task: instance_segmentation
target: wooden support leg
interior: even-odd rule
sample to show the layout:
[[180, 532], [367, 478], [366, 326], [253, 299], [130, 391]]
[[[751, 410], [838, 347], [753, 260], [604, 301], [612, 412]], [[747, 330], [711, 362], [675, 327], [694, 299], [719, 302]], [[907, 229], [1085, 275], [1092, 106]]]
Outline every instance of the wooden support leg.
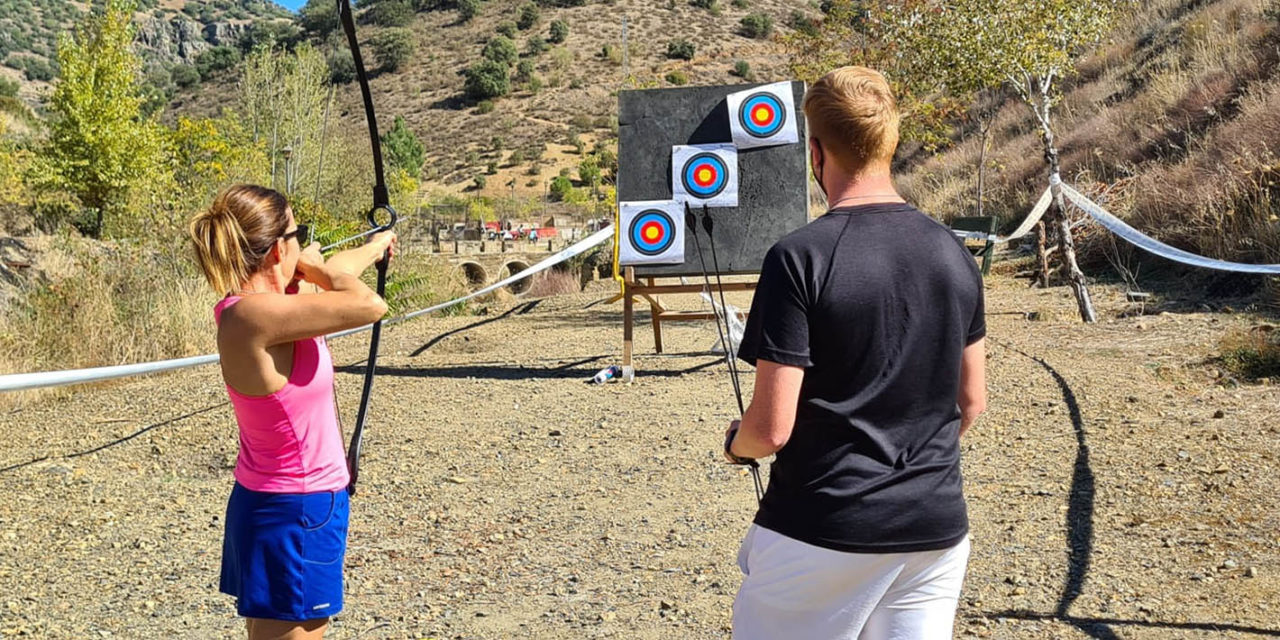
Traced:
[[[659, 304], [656, 296], [650, 299], [651, 322], [653, 327], [655, 348], [656, 353], [663, 354], [663, 347], [660, 316], [664, 309]], [[647, 278], [647, 285], [652, 288], [655, 285], [654, 278]]]
[[[634, 296], [628, 291], [623, 297], [624, 311], [624, 330], [623, 361], [622, 366], [627, 367], [632, 367], [633, 351], [633, 330]], [[627, 266], [624, 279], [629, 283], [634, 282], [634, 269]]]

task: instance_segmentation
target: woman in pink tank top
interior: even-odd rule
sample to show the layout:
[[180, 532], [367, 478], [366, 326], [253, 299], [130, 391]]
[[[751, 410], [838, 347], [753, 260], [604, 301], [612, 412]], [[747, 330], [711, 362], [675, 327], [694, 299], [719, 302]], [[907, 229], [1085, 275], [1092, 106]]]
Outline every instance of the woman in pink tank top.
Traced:
[[213, 289], [226, 296], [214, 309], [222, 373], [239, 428], [240, 449], [234, 473], [235, 485], [228, 503], [220, 590], [236, 598], [237, 613], [246, 618], [249, 638], [322, 638], [330, 617], [342, 609], [342, 570], [347, 534], [349, 476], [333, 395], [334, 365], [323, 335], [373, 322], [386, 313], [386, 303], [358, 279], [360, 274], [395, 246], [394, 233], [375, 234], [365, 246], [323, 259], [318, 244], [310, 243], [307, 226], [296, 224], [285, 196], [262, 186], [234, 185], [219, 194], [209, 209], [193, 217], [189, 230], [199, 264]]

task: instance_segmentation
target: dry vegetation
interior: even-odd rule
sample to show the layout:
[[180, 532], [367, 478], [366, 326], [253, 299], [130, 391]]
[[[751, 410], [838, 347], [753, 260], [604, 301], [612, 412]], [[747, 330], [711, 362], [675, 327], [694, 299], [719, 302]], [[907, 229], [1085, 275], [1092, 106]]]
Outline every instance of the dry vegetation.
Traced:
[[[1280, 77], [1276, 72], [1280, 39], [1280, 4], [1270, 0], [1154, 0], [1117, 26], [1110, 40], [1082, 62], [1079, 74], [1073, 78], [1058, 109], [1057, 128], [1065, 178], [1147, 233], [1175, 245], [1207, 255], [1251, 262], [1280, 262], [1280, 231], [1275, 217], [1280, 163], [1275, 151], [1280, 137]], [[992, 131], [988, 155], [987, 211], [1012, 224], [1021, 219], [1047, 183], [1038, 133], [1025, 106], [1010, 100], [999, 111]], [[934, 157], [916, 154], [902, 183], [914, 201], [942, 218], [970, 214], [976, 201], [975, 176], [980, 141], [969, 135], [949, 151]]]

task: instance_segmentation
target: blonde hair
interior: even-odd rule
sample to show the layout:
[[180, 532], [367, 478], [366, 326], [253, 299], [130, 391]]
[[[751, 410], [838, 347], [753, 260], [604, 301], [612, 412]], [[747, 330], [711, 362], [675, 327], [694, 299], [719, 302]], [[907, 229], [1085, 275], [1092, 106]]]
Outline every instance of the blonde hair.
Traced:
[[875, 70], [858, 66], [845, 66], [830, 72], [817, 81], [807, 92], [802, 106], [812, 135], [821, 142], [824, 152], [834, 155], [843, 168], [855, 175], [871, 171], [888, 171], [899, 141], [899, 114], [891, 88], [884, 76]]
[[277, 191], [262, 186], [237, 184], [221, 191], [208, 209], [194, 216], [188, 227], [197, 261], [210, 285], [220, 294], [237, 293], [250, 276], [258, 271], [274, 243], [286, 230], [289, 224], [289, 209], [287, 199]]

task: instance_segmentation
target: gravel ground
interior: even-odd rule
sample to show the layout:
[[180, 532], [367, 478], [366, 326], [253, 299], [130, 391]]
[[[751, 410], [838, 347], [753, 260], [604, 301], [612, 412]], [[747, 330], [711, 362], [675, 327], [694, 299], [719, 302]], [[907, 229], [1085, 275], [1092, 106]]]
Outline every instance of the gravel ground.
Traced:
[[[334, 623], [331, 638], [726, 638], [739, 575], [733, 559], [754, 508], [750, 480], [742, 471], [719, 463], [718, 446], [734, 407], [725, 366], [705, 352], [715, 336], [707, 323], [667, 326], [668, 355], [654, 356], [643, 315], [637, 333], [639, 377], [633, 385], [591, 386], [584, 380], [621, 353], [620, 306], [599, 304], [608, 287], [601, 283], [582, 295], [490, 304], [486, 316], [423, 319], [391, 329], [384, 338], [359, 493], [353, 503], [346, 610]], [[1235, 386], [1205, 362], [1223, 332], [1260, 322], [1251, 316], [1194, 312], [1119, 318], [1126, 305], [1116, 289], [1095, 288], [1104, 321], [1089, 328], [1071, 320], [1073, 304], [1065, 289], [1038, 291], [1005, 277], [989, 280], [991, 409], [963, 444], [974, 551], [958, 617], [957, 636], [1001, 638], [1280, 638], [1280, 473], [1280, 389], [1270, 385]], [[223, 515], [236, 448], [235, 426], [215, 367], [88, 388], [14, 409], [0, 416], [0, 634], [57, 638], [215, 638], [241, 635], [230, 599], [216, 592]], [[358, 366], [338, 375], [340, 402], [350, 426], [360, 385]], [[356, 337], [334, 345], [338, 362], [359, 363], [367, 343]], [[675, 306], [697, 307], [697, 296], [685, 296]]]

